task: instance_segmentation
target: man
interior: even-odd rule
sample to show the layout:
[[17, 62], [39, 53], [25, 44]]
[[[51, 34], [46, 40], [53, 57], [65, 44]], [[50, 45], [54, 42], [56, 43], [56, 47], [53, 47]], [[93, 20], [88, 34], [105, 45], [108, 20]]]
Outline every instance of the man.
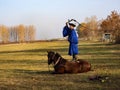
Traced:
[[76, 26], [75, 22], [71, 21], [72, 22], [67, 22], [66, 25], [63, 29], [63, 37], [64, 37], [68, 36], [68, 40], [70, 44], [69, 45], [69, 50], [68, 54], [71, 56], [73, 56], [73, 60], [77, 60], [78, 48], [78, 36], [75, 29], [74, 29]]

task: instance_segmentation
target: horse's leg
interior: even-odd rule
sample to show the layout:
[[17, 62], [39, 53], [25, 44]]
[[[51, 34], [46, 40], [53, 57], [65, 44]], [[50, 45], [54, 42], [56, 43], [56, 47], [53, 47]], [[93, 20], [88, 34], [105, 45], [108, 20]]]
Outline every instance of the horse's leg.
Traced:
[[64, 67], [60, 67], [58, 71], [59, 75], [60, 74], [66, 73], [63, 71], [65, 71]]

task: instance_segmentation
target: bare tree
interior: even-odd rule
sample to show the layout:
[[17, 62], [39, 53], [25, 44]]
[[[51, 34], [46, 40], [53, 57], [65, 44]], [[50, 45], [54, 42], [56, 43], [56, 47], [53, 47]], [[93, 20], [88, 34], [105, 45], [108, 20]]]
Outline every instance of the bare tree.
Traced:
[[97, 17], [96, 16], [92, 16], [92, 17], [86, 19], [86, 22], [87, 26], [86, 24], [89, 34], [89, 39], [91, 40], [95, 40], [97, 36], [98, 24]]

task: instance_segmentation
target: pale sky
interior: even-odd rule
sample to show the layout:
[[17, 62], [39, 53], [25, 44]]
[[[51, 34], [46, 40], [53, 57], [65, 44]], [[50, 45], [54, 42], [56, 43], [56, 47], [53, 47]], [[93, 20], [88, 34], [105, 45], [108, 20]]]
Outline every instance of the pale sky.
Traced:
[[2, 24], [8, 26], [13, 26], [21, 24], [28, 25], [34, 25], [36, 28], [36, 39], [49, 39], [58, 38], [62, 38], [62, 32], [63, 26], [64, 26], [66, 21], [73, 18], [79, 21], [79, 22], [83, 22], [84, 21], [86, 17], [90, 17], [96, 15], [99, 21], [100, 20], [106, 18], [111, 12], [111, 11], [115, 10], [120, 13], [120, 0], [0, 0], [0, 24]]

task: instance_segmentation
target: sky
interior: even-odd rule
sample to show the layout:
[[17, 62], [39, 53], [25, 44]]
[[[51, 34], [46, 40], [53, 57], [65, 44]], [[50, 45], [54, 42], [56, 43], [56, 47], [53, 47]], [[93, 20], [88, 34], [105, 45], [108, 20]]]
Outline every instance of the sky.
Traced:
[[83, 23], [86, 17], [96, 16], [98, 20], [104, 19], [109, 15], [111, 14], [111, 11], [116, 10], [119, 14], [120, 12], [120, 0], [0, 0], [0, 25], [13, 26], [20, 25], [18, 24], [30, 25], [34, 25], [36, 29], [36, 39], [38, 40], [45, 39], [49, 39], [62, 38], [62, 30], [64, 26], [68, 19], [75, 19], [81, 23], [82, 21]]

